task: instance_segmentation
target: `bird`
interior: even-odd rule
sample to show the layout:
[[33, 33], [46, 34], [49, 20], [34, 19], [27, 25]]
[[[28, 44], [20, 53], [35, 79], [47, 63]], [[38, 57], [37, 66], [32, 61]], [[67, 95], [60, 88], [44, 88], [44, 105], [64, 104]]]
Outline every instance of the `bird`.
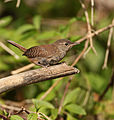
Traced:
[[8, 44], [9, 43], [18, 48], [19, 48], [23, 53], [24, 51], [23, 56], [26, 56], [29, 60], [31, 62], [35, 64], [36, 65], [43, 67], [47, 67], [58, 64], [66, 55], [69, 50], [74, 46], [80, 43], [76, 42], [71, 42], [70, 40], [66, 39], [60, 39], [54, 42], [55, 43], [49, 44], [36, 46], [30, 47], [32, 48], [27, 49], [20, 45], [14, 42], [15, 41], [8, 40]]

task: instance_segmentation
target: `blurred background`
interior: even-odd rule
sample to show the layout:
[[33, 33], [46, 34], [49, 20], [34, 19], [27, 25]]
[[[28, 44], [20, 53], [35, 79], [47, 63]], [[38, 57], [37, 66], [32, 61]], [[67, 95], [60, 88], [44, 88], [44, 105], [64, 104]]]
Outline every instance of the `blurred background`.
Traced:
[[[26, 57], [22, 56], [22, 52], [18, 49], [8, 43], [7, 40], [11, 40], [16, 42], [20, 44], [26, 48], [29, 48], [33, 46], [52, 43], [57, 40], [63, 38], [67, 38], [71, 40], [71, 41], [75, 41], [86, 35], [87, 31], [87, 25], [85, 16], [82, 8], [78, 0], [21, 0], [19, 7], [16, 7], [17, 1], [15, 0], [0, 0], [0, 78], [2, 78], [11, 75], [13, 71], [22, 67], [30, 63]], [[102, 69], [104, 61], [109, 31], [109, 29], [93, 38], [93, 43], [95, 48], [97, 52], [97, 57], [91, 49], [84, 58], [83, 56], [75, 66], [81, 71], [80, 74], [74, 76], [69, 88], [68, 92], [65, 98], [63, 108], [61, 114], [61, 120], [110, 120], [114, 119], [114, 90], [113, 86], [114, 76], [113, 68], [114, 62], [114, 42], [111, 43], [109, 56], [108, 61], [108, 66], [106, 69]], [[7, 104], [11, 103], [25, 101], [26, 99], [33, 100], [31, 99], [39, 100], [57, 79], [55, 80], [51, 80], [22, 87], [16, 89], [2, 94], [0, 95], [0, 99], [1, 103]], [[94, 8], [94, 26], [92, 26], [93, 30], [96, 30], [109, 25], [114, 17], [114, 0], [94, 0], [95, 3]], [[43, 101], [53, 105], [54, 109], [44, 106], [46, 107], [40, 110], [53, 120], [57, 117], [57, 113], [64, 90], [69, 78], [65, 76], [46, 97]], [[84, 41], [80, 44], [72, 48], [67, 55], [63, 60], [68, 64], [71, 65], [78, 55], [80, 54], [84, 47]], [[89, 14], [90, 20], [91, 10], [91, 0], [85, 0], [84, 2], [87, 8]], [[77, 111], [69, 105], [76, 105], [80, 108]], [[27, 108], [33, 110], [34, 106], [27, 105]], [[29, 69], [34, 69], [39, 68], [38, 66], [34, 66]], [[11, 49], [14, 53], [10, 52], [14, 55], [9, 54]], [[113, 33], [112, 41], [113, 41], [114, 35]], [[101, 100], [97, 99], [101, 96]], [[103, 93], [106, 89], [106, 91], [103, 95]], [[23, 105], [21, 103], [20, 107]]]

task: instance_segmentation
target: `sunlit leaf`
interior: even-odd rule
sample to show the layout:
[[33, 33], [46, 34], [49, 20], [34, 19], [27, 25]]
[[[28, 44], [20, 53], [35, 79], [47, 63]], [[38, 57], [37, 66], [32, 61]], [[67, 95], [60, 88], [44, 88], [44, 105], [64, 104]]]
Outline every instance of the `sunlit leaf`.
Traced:
[[63, 105], [65, 105], [71, 102], [76, 101], [77, 95], [79, 94], [80, 88], [77, 88], [68, 93], [66, 97], [65, 98]]
[[33, 102], [35, 106], [36, 109], [38, 109], [42, 107], [49, 108], [50, 109], [54, 109], [54, 107], [51, 103], [44, 101], [34, 99]]
[[80, 106], [75, 104], [68, 104], [70, 105], [66, 105], [65, 108], [67, 110], [71, 113], [73, 113], [81, 115], [86, 115], [86, 113], [84, 109]]
[[56, 119], [58, 113], [58, 109], [51, 109], [51, 118], [54, 120]]
[[67, 120], [78, 120], [78, 119], [74, 117], [70, 114], [67, 113]]
[[24, 32], [29, 31], [35, 29], [35, 27], [33, 25], [29, 24], [25, 24], [21, 26], [16, 30], [17, 33], [22, 34]]
[[12, 20], [12, 17], [10, 16], [6, 16], [8, 17], [1, 18], [0, 21], [0, 27], [4, 27], [8, 25]]
[[10, 120], [24, 120], [24, 119], [17, 115], [12, 115], [10, 118]]
[[32, 113], [27, 116], [27, 120], [37, 120], [38, 115], [36, 113]]

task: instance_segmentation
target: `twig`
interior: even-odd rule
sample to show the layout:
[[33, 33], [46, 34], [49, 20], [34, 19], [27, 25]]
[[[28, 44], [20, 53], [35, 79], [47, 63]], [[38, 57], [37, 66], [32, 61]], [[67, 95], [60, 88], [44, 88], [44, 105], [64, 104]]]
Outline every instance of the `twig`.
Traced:
[[62, 78], [59, 78], [59, 79], [55, 81], [55, 82], [44, 94], [40, 99], [41, 100], [42, 100], [54, 89], [52, 88], [56, 88], [55, 87], [59, 82], [60, 80], [61, 82]]
[[[105, 55], [104, 63], [102, 68], [105, 69], [107, 66], [108, 58], [109, 52], [109, 48], [111, 44], [111, 40], [113, 32], [113, 28], [110, 28], [108, 39], [107, 43], [107, 47]], [[113, 18], [112, 24], [114, 24], [114, 20]]]
[[82, 38], [76, 41], [77, 42], [81, 43], [82, 42], [89, 38], [90, 37], [92, 37], [101, 33], [104, 31], [105, 31], [113, 27], [114, 27], [114, 22], [113, 24], [109, 24], [109, 25], [100, 29], [96, 31], [95, 30], [93, 34], [92, 32], [89, 36], [88, 34]]
[[68, 92], [68, 89], [70, 85], [72, 79], [72, 75], [71, 77], [66, 85], [63, 96], [61, 100], [60, 105], [58, 111], [58, 116], [61, 112], [64, 100], [65, 97], [67, 92]]
[[78, 62], [85, 52], [88, 47], [89, 40], [88, 39], [85, 43], [84, 49], [82, 51], [79, 55], [75, 60], [72, 65], [73, 66]]
[[94, 23], [94, 18], [93, 20], [94, 16], [94, 0], [91, 0], [91, 24], [93, 27]]
[[[89, 20], [89, 16], [84, 3], [83, 4], [82, 0], [79, 0], [83, 9], [84, 9], [84, 11], [87, 23], [88, 31], [89, 36], [90, 35], [92, 31], [91, 26]], [[93, 43], [92, 36], [89, 37], [90, 42], [90, 46], [94, 53], [97, 55], [97, 53], [93, 45]]]
[[62, 77], [69, 75], [76, 74], [74, 73], [79, 73], [79, 70], [73, 67], [69, 66], [67, 66], [64, 62], [63, 64], [59, 64], [59, 65], [52, 66], [45, 68], [38, 69], [32, 70], [18, 74], [7, 77], [0, 79], [0, 93], [2, 93], [8, 90], [21, 86], [30, 84], [43, 81], [52, 79]]
[[91, 49], [90, 45], [87, 50], [85, 52], [83, 56], [85, 58], [88, 53]]
[[22, 72], [31, 68], [35, 66], [36, 65], [32, 63], [28, 65], [27, 65], [16, 70], [11, 71], [11, 74], [16, 74]]
[[0, 118], [3, 120], [8, 120], [10, 119], [5, 116], [0, 114]]
[[113, 81], [112, 85], [113, 83], [112, 88], [112, 101], [114, 101], [114, 79]]
[[13, 0], [11, 0], [4, 0], [4, 2], [9, 2]]
[[[18, 108], [21, 109], [15, 114], [19, 114], [23, 112], [24, 112], [28, 114], [30, 114], [30, 111], [26, 110], [24, 107], [20, 107], [22, 108]], [[13, 108], [14, 108], [14, 107], [13, 106]]]
[[0, 41], [0, 46], [6, 51], [9, 53], [17, 59], [19, 59], [19, 56], [16, 54], [4, 44], [1, 42]]
[[[9, 106], [4, 104], [0, 104], [0, 107], [3, 108], [14, 111], [18, 111], [17, 112], [16, 114], [20, 114], [20, 113], [24, 112], [28, 114], [32, 113], [36, 113], [31, 111], [30, 111], [23, 107], [21, 108], [14, 106]], [[45, 117], [47, 120], [51, 120], [49, 117], [44, 114], [40, 112], [38, 112], [38, 116], [42, 116], [41, 115]], [[9, 120], [8, 117], [7, 119], [3, 119], [5, 120]], [[3, 117], [2, 116], [2, 118], [3, 118]], [[42, 120], [42, 119], [41, 118], [41, 120]]]
[[20, 6], [21, 0], [17, 0], [16, 7], [18, 8]]
[[22, 109], [17, 107], [11, 106], [9, 106], [4, 104], [0, 104], [0, 107], [3, 108], [10, 110], [16, 111], [20, 111]]
[[[87, 103], [91, 92], [91, 88], [89, 82], [90, 81], [86, 78], [85, 78], [87, 85], [87, 89], [88, 89], [86, 93], [84, 101], [82, 105], [84, 108]], [[85, 77], [85, 76], [84, 75], [84, 77]]]
[[[43, 113], [39, 112], [38, 114], [43, 116], [48, 120], [52, 120], [50, 118]], [[41, 120], [42, 120], [42, 119], [41, 118]]]
[[114, 69], [112, 75], [112, 76], [110, 81], [105, 89], [101, 95], [100, 95], [98, 100], [101, 101], [111, 86], [113, 86], [114, 78]]

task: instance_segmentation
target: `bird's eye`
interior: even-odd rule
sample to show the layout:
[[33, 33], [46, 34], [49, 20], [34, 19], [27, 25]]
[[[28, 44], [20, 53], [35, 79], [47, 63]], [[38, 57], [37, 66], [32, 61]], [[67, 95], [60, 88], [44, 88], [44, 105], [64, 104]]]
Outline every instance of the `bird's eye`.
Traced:
[[68, 46], [68, 43], [65, 43], [66, 46]]

